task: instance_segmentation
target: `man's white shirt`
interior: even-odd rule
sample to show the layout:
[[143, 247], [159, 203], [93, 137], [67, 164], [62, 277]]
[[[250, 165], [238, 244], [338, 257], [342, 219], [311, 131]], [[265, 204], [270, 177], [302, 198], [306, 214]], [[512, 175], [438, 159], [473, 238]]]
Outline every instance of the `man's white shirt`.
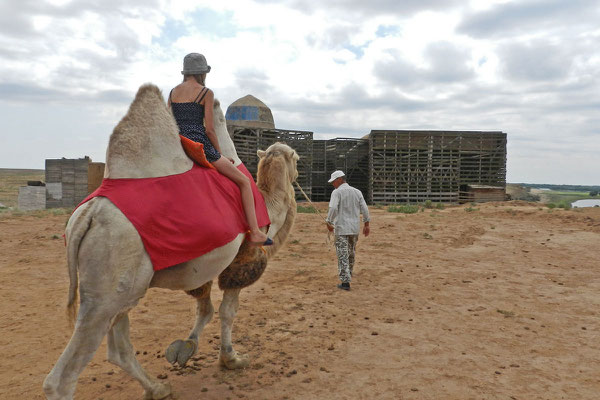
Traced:
[[362, 212], [363, 218], [363, 222], [367, 222], [370, 220], [368, 208], [361, 191], [344, 183], [333, 190], [330, 198], [328, 215], [326, 221], [334, 226], [334, 231], [336, 235], [358, 235], [360, 231], [360, 215]]

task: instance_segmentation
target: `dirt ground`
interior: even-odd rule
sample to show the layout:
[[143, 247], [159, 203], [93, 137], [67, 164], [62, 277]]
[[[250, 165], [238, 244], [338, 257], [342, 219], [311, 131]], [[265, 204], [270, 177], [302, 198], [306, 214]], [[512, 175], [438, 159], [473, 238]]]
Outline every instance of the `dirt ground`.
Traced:
[[[139, 359], [152, 376], [166, 374], [178, 399], [599, 399], [600, 387], [600, 209], [550, 210], [531, 203], [508, 202], [473, 206], [458, 206], [412, 214], [389, 213], [385, 208], [372, 208], [372, 235], [360, 238], [351, 292], [337, 290], [335, 251], [327, 242], [324, 224], [318, 214], [299, 214], [287, 246], [271, 261], [261, 281], [241, 293], [241, 305], [233, 332], [237, 351], [249, 354], [252, 363], [246, 370], [228, 371], [220, 368], [217, 361], [220, 331], [217, 312], [201, 338], [199, 352], [188, 368], [175, 372], [162, 355], [170, 341], [186, 337], [193, 323], [196, 303], [184, 293], [152, 289], [131, 313], [131, 337]], [[42, 399], [42, 383], [72, 334], [65, 318], [68, 279], [62, 234], [67, 215], [46, 214], [3, 216], [0, 220], [0, 342], [0, 399]], [[105, 342], [79, 378], [76, 399], [142, 399], [142, 387], [120, 369], [107, 362]], [[216, 288], [211, 296], [217, 309], [220, 302], [220, 291]]]

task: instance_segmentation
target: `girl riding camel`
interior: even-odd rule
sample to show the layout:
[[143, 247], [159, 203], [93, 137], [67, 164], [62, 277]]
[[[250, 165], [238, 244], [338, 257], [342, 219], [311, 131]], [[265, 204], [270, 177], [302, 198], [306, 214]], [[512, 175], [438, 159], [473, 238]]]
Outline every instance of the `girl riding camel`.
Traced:
[[205, 157], [215, 168], [218, 172], [235, 182], [240, 188], [243, 208], [250, 231], [248, 235], [250, 243], [254, 245], [273, 245], [272, 240], [264, 233], [260, 231], [257, 221], [255, 210], [253, 193], [249, 178], [234, 166], [231, 160], [222, 156], [216, 134], [214, 129], [213, 116], [214, 93], [205, 86], [206, 75], [211, 68], [202, 54], [190, 53], [184, 57], [182, 74], [184, 75], [183, 82], [172, 89], [169, 95], [168, 104], [178, 125], [181, 135], [195, 142], [203, 143]]

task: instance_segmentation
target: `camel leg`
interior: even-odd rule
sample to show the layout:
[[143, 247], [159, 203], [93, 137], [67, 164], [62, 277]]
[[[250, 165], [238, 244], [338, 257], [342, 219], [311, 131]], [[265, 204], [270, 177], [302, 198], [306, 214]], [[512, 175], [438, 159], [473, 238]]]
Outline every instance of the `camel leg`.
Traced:
[[239, 297], [240, 289], [226, 289], [223, 295], [223, 299], [219, 310], [219, 314], [221, 321], [221, 337], [220, 360], [221, 365], [229, 369], [238, 369], [247, 367], [249, 363], [249, 358], [245, 355], [241, 355], [233, 349], [231, 337], [233, 322], [239, 307]]
[[170, 344], [166, 351], [166, 358], [172, 365], [176, 362], [181, 366], [185, 365], [190, 358], [197, 352], [199, 336], [206, 325], [212, 320], [214, 313], [214, 308], [211, 302], [210, 293], [212, 280], [200, 288], [186, 292], [197, 299], [196, 319], [195, 324], [189, 335], [187, 340], [176, 340]]
[[145, 391], [145, 399], [152, 400], [158, 400], [163, 399], [171, 394], [171, 390], [170, 385], [161, 383], [149, 376], [139, 363], [135, 357], [133, 346], [130, 341], [128, 312], [126, 312], [117, 317], [116, 322], [110, 330], [108, 334], [107, 345], [108, 343], [108, 361], [120, 367], [140, 382]]
[[44, 393], [49, 400], [61, 400], [72, 399], [74, 394], [78, 378], [80, 374], [91, 359], [101, 343], [103, 338], [109, 329], [112, 315], [106, 312], [95, 305], [89, 305], [82, 303], [77, 322], [72, 336], [68, 344], [55, 365], [44, 381], [43, 386]]
[[125, 218], [115, 206], [109, 206], [108, 200], [102, 198], [93, 203], [92, 207], [97, 207], [96, 212], [92, 209], [85, 220], [75, 214], [75, 219], [70, 221], [67, 230], [71, 234], [68, 246], [70, 274], [78, 275], [80, 300], [80, 307], [72, 337], [56, 364], [44, 381], [44, 392], [49, 399], [73, 399], [78, 376], [91, 359], [105, 336], [119, 317], [135, 306], [145, 294], [154, 272], [151, 262], [135, 229]]

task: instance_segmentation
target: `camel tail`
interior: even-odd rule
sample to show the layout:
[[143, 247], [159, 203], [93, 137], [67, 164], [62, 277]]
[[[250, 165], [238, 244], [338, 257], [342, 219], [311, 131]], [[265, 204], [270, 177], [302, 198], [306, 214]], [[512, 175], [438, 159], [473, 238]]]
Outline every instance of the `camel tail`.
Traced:
[[78, 310], [77, 304], [78, 296], [78, 254], [80, 245], [91, 224], [92, 218], [92, 214], [90, 208], [87, 204], [82, 206], [78, 213], [74, 213], [71, 217], [72, 221], [69, 221], [66, 234], [68, 272], [70, 281], [66, 311], [67, 319], [73, 329], [76, 319]]

